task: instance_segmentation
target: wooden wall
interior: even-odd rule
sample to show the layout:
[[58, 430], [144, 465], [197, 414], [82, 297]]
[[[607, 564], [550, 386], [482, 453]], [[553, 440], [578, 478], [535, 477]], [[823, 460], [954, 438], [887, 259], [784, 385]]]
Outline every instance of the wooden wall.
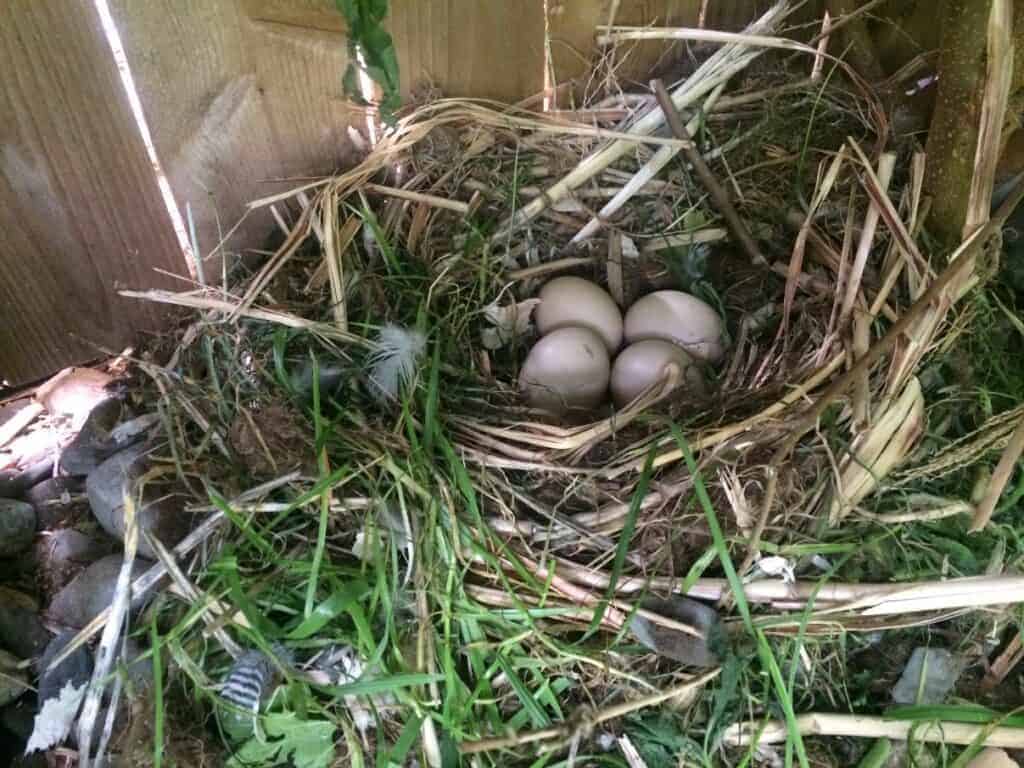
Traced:
[[[130, 341], [136, 329], [158, 327], [161, 318], [153, 307], [116, 298], [115, 288], [168, 285], [154, 268], [185, 275], [186, 271], [91, 0], [10, 0], [0, 29], [0, 223], [6, 236], [0, 240], [0, 377], [17, 384], [95, 355], [95, 343], [115, 348]], [[180, 209], [191, 205], [202, 252], [209, 252], [245, 213], [246, 203], [307, 177], [328, 174], [351, 160], [348, 127], [359, 128], [364, 117], [344, 101], [341, 80], [346, 64], [345, 25], [332, 0], [109, 0], [157, 151]], [[544, 0], [392, 0], [389, 24], [398, 50], [404, 91], [429, 80], [447, 94], [517, 101], [543, 89]], [[559, 82], [582, 75], [593, 52], [594, 27], [607, 21], [609, 0], [548, 0], [554, 70]], [[694, 25], [701, 0], [620, 0], [616, 23]], [[708, 26], [736, 29], [767, 3], [762, 0], [709, 0]], [[247, 217], [227, 244], [235, 252], [262, 246], [273, 225], [264, 212]], [[679, 53], [652, 42], [634, 49], [619, 75], [644, 74], [653, 62]]]
[[153, 267], [182, 272], [181, 256], [105, 38], [95, 13], [68, 11], [80, 3], [63, 0], [6, 0], [0, 31], [0, 349], [0, 380], [18, 383], [41, 377], [71, 362], [101, 356], [95, 344], [118, 350], [133, 337], [132, 328], [158, 328], [162, 319], [157, 309], [117, 298], [114, 285], [167, 285], [170, 280], [153, 272]]

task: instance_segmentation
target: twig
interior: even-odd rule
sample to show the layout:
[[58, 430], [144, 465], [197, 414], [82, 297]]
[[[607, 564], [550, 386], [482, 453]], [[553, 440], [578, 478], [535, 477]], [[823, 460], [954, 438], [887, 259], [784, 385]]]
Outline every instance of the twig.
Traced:
[[[723, 217], [731, 233], [753, 264], [767, 267], [767, 261], [750, 232], [732, 204], [726, 191], [719, 183], [698, 150], [691, 144], [687, 144], [682, 151], [693, 167], [702, 184], [709, 194], [712, 204]], [[690, 136], [679, 115], [663, 82], [659, 79], [651, 80], [651, 85], [660, 106], [664, 112], [666, 121], [672, 133], [681, 140], [689, 140]]]
[[[106, 611], [110, 618], [103, 631], [89, 685], [79, 718], [77, 737], [79, 746], [80, 766], [87, 768], [91, 765], [93, 734], [108, 674], [112, 666], [122, 630], [127, 624], [132, 591], [132, 567], [136, 556], [139, 530], [136, 514], [136, 504], [132, 494], [125, 487], [123, 491], [125, 535], [123, 560], [117, 577], [112, 603]], [[102, 762], [102, 754], [96, 754], [97, 763]]]
[[[839, 316], [839, 328], [845, 326], [856, 302], [868, 257], [872, 249], [872, 245], [881, 213], [880, 206], [873, 199], [866, 214], [854, 260], [847, 280], [844, 297]], [[877, 178], [872, 177], [878, 184], [876, 191], [878, 195], [886, 195], [895, 167], [897, 157], [895, 153], [883, 153], [878, 162]]]
[[12, 440], [38, 416], [46, 409], [38, 402], [33, 402], [23, 407], [12, 417], [0, 427], [0, 449]]
[[[796, 726], [802, 735], [840, 736], [868, 738], [888, 738], [905, 740], [911, 737], [917, 741], [965, 745], [972, 744], [978, 739], [982, 745], [1009, 748], [1024, 748], [1024, 729], [1011, 727], [991, 727], [984, 724], [973, 724], [943, 721], [923, 723], [918, 721], [887, 720], [881, 717], [824, 713], [810, 713], [797, 717]], [[789, 737], [788, 725], [782, 721], [738, 723], [726, 729], [722, 739], [731, 746], [747, 746], [751, 744], [774, 744], [786, 742]]]
[[978, 687], [984, 692], [989, 692], [1002, 683], [1006, 677], [1021, 661], [1024, 656], [1024, 647], [1022, 647], [1022, 636], [1020, 631], [1016, 631], [1012, 639], [991, 666]]
[[867, 13], [888, 0], [870, 0], [852, 12], [841, 16], [830, 27], [826, 29], [825, 28], [811, 39], [808, 44], [814, 46], [820, 41], [836, 31], [841, 29], [861, 16]]
[[977, 532], [986, 526], [994, 513], [995, 507], [1021, 456], [1024, 451], [1024, 418], [1022, 418], [1015, 429], [990, 479], [984, 495], [977, 507], [969, 529], [970, 532]]
[[810, 77], [811, 82], [818, 82], [821, 78], [824, 66], [825, 56], [829, 41], [829, 36], [832, 30], [831, 17], [827, 9], [824, 13], [822, 21], [822, 29], [818, 36], [820, 38], [817, 43], [817, 53], [814, 60]]
[[683, 695], [710, 682], [719, 674], [721, 670], [717, 668], [673, 688], [638, 699], [616, 705], [592, 714], [585, 714], [576, 721], [570, 721], [559, 727], [516, 733], [507, 736], [464, 742], [459, 747], [461, 754], [467, 755], [512, 748], [535, 742], [569, 738], [582, 729], [592, 728], [600, 724], [661, 703]]
[[366, 184], [363, 189], [383, 195], [425, 204], [435, 207], [453, 211], [465, 215], [469, 212], [469, 204], [459, 201], [428, 194], [375, 184]]

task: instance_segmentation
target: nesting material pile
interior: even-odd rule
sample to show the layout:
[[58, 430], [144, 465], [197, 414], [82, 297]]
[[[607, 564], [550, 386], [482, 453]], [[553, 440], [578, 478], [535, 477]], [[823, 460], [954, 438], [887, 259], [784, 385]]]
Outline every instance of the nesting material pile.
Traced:
[[[780, 3], [740, 35], [718, 35], [664, 96], [584, 89], [582, 106], [567, 115], [465, 100], [432, 100], [399, 119], [353, 170], [251, 204], [275, 213], [281, 245], [257, 270], [239, 266], [226, 283], [183, 292], [131, 291], [126, 295], [188, 307], [198, 314], [166, 362], [139, 361], [140, 387], [158, 406], [162, 447], [149, 455], [193, 497], [184, 508], [204, 521], [171, 552], [140, 538], [174, 585], [152, 627], [175, 666], [173, 686], [220, 712], [217, 682], [241, 679], [237, 659], [254, 658], [261, 687], [250, 704], [272, 736], [315, 744], [328, 756], [373, 752], [441, 766], [452, 749], [506, 766], [537, 749], [598, 750], [595, 732], [618, 736], [621, 718], [685, 697], [712, 747], [748, 743], [767, 710], [726, 713], [696, 703], [747, 636], [771, 659], [769, 635], [831, 633], [936, 621], [980, 604], [1002, 605], [1024, 599], [1024, 579], [998, 576], [920, 584], [831, 582], [828, 563], [781, 556], [862, 518], [898, 522], [908, 514], [908, 499], [885, 491], [944, 458], [917, 456], [929, 402], [919, 372], [966, 327], [964, 304], [999, 223], [979, 227], [950, 258], [922, 247], [924, 155], [911, 139], [892, 135], [882, 102], [846, 67], [780, 35], [787, 8]], [[983, 514], [970, 499], [928, 497], [909, 504], [914, 515]], [[269, 743], [241, 735], [234, 747], [251, 760]], [[982, 452], [1002, 446], [985, 430], [967, 441]], [[699, 313], [675, 328], [672, 314], [684, 304]], [[592, 349], [590, 366], [572, 367], [581, 344]], [[568, 288], [595, 296], [597, 316]], [[288, 680], [287, 697], [266, 681]]]

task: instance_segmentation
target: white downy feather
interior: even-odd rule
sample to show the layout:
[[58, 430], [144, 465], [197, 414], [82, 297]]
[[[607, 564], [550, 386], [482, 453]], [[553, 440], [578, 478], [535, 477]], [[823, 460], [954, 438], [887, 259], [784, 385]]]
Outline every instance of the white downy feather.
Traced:
[[57, 696], [52, 696], [44, 701], [41, 709], [35, 718], [33, 731], [26, 748], [25, 754], [47, 750], [61, 743], [68, 735], [77, 716], [87, 688], [87, 682], [78, 686], [74, 685], [72, 680], [68, 680]]
[[420, 359], [426, 347], [426, 337], [422, 333], [389, 323], [380, 329], [376, 343], [376, 348], [369, 358], [369, 386], [373, 395], [381, 402], [397, 400], [402, 387], [413, 377]]

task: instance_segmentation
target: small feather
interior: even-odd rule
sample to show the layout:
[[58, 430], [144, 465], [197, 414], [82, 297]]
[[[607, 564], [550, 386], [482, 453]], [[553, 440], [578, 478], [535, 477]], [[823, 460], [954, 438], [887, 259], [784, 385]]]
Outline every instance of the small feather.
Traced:
[[414, 376], [419, 361], [426, 347], [426, 338], [422, 333], [399, 326], [390, 324], [382, 327], [378, 333], [375, 350], [369, 358], [369, 386], [375, 397], [381, 402], [397, 400], [400, 390]]
[[25, 754], [46, 750], [57, 745], [67, 737], [77, 715], [87, 687], [87, 681], [76, 686], [72, 680], [67, 680], [58, 694], [45, 700], [40, 711], [35, 718], [33, 731], [27, 745]]

